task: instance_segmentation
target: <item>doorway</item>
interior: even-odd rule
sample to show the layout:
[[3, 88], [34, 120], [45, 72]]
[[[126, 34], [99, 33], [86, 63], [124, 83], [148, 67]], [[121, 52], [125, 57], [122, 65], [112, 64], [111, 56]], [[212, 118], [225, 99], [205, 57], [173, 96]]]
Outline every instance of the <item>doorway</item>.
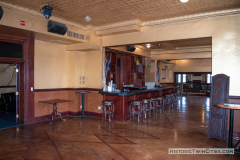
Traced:
[[18, 83], [18, 67], [17, 69], [18, 64], [4, 64], [0, 63], [0, 129], [16, 126], [16, 125], [20, 125], [19, 121], [18, 99], [18, 95], [16, 94], [18, 91], [17, 85]]
[[[16, 92], [17, 96], [16, 101], [18, 107], [18, 111], [15, 111], [18, 113], [17, 118], [18, 122], [22, 124], [33, 123], [34, 121], [34, 93], [33, 89], [34, 85], [34, 39], [30, 37], [30, 38], [12, 36], [3, 34], [0, 34], [0, 43], [3, 45], [0, 45], [0, 63], [5, 64], [13, 64], [13, 63], [17, 64], [16, 68], [19, 72], [19, 73], [16, 77], [18, 83], [16, 85], [16, 90], [18, 90], [18, 92]], [[16, 48], [20, 48], [21, 48], [19, 53], [19, 49], [18, 49], [16, 53]], [[17, 47], [11, 47], [11, 45], [15, 45]], [[10, 52], [11, 48], [13, 50]]]
[[175, 72], [174, 75], [174, 79], [175, 85], [179, 86], [179, 90], [181, 91], [183, 95], [190, 96], [205, 96], [210, 97], [211, 85], [211, 72], [185, 72], [187, 73], [181, 72]]

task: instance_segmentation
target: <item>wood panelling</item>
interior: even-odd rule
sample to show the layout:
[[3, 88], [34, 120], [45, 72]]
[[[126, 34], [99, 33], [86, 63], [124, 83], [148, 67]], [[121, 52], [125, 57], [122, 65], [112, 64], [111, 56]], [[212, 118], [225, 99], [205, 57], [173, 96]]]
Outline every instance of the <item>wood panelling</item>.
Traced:
[[149, 99], [153, 97], [157, 97], [162, 96], [165, 94], [167, 94], [172, 93], [177, 91], [173, 89], [169, 89], [169, 90], [162, 91], [158, 91], [146, 93], [140, 94], [136, 94], [132, 96], [117, 96], [105, 94], [103, 94], [103, 99], [105, 100], [114, 101], [115, 110], [114, 111], [114, 120], [119, 121], [126, 121], [130, 119], [129, 106], [131, 102], [131, 101], [136, 100]]
[[161, 86], [174, 86], [174, 83], [160, 83]]
[[[70, 102], [62, 103], [57, 104], [58, 110], [60, 112], [79, 112], [81, 111], [80, 107], [82, 104], [82, 94], [76, 93], [77, 92], [78, 92], [83, 89], [76, 89], [78, 90], [73, 89], [51, 90], [51, 88], [49, 92], [49, 90], [43, 91], [38, 91], [34, 93], [35, 97], [34, 101], [35, 107], [35, 117], [45, 116], [46, 115], [50, 115], [52, 111], [52, 105], [47, 104], [38, 102], [38, 101], [52, 99], [61, 99], [70, 100]], [[95, 89], [88, 89], [85, 91], [90, 91], [90, 93], [86, 93], [85, 96], [85, 111], [88, 112], [96, 113], [101, 113], [100, 109], [99, 111], [97, 106], [101, 106], [101, 101], [102, 103], [103, 98], [101, 94], [98, 94], [98, 90], [92, 91]]]

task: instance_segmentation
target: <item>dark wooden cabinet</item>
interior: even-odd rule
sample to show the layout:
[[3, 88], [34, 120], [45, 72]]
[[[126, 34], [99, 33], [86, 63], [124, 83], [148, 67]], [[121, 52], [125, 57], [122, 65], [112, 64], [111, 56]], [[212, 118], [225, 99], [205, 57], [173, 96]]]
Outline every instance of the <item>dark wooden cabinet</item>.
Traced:
[[[123, 85], [128, 85], [132, 84], [137, 87], [140, 87], [145, 86], [145, 58], [141, 56], [131, 54], [123, 52], [116, 51], [112, 50], [114, 51], [106, 51], [105, 54], [105, 58], [109, 59], [107, 60], [111, 59], [111, 68], [107, 73], [106, 79], [107, 83], [113, 80], [113, 83], [117, 85], [117, 89], [123, 90]], [[140, 73], [135, 71], [136, 60], [140, 60], [139, 61], [142, 65], [142, 72]]]

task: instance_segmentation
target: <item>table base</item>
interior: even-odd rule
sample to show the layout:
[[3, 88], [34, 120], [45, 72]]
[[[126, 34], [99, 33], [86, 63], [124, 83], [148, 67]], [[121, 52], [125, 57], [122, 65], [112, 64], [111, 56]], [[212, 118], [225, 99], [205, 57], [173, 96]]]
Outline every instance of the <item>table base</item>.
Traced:
[[63, 119], [61, 115], [62, 114], [58, 112], [57, 109], [57, 103], [53, 103], [53, 111], [51, 115], [51, 120], [50, 124], [52, 124], [54, 117], [55, 116], [59, 115], [61, 119], [61, 120], [66, 121], [66, 119]]

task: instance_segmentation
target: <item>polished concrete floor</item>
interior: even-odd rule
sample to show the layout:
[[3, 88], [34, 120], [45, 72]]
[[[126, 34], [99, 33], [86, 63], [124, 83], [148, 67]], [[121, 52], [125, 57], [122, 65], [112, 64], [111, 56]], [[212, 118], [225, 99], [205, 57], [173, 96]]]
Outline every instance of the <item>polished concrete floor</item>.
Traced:
[[138, 160], [144, 159], [151, 160], [166, 160], [170, 159], [185, 160], [211, 160], [218, 159], [227, 160], [240, 159], [240, 154], [231, 155], [228, 158], [223, 155], [178, 155], [168, 154], [168, 148], [211, 148], [214, 146], [227, 147], [227, 141], [221, 141], [207, 138], [207, 134], [209, 111], [209, 98], [205, 97], [189, 97], [183, 97], [172, 105], [164, 107], [163, 114], [159, 112], [151, 118], [147, 117], [142, 123], [138, 123], [136, 119], [132, 122], [126, 122], [122, 123], [118, 122], [109, 123], [106, 121], [102, 122], [99, 118], [86, 118], [86, 119], [67, 117], [66, 123], [57, 118], [51, 126], [48, 121], [29, 125], [26, 125], [0, 130], [0, 159], [33, 159], [37, 160], [42, 159], [64, 159], [68, 160], [85, 159], [94, 160], [98, 159], [105, 160], [123, 160], [121, 159]]

